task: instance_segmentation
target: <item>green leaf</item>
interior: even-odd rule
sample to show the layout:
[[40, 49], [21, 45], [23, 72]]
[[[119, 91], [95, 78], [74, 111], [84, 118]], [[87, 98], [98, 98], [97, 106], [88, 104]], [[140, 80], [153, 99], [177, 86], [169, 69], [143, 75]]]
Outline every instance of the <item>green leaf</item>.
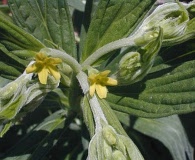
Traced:
[[2, 130], [0, 132], [0, 137], [1, 139], [8, 130], [9, 130], [12, 125], [12, 124], [11, 120], [10, 122], [4, 125]]
[[[7, 79], [0, 76], [0, 88], [4, 87], [4, 86], [10, 82], [11, 81]], [[0, 65], [1, 67], [1, 62]]]
[[120, 134], [122, 134], [126, 136], [126, 133], [122, 127], [117, 117], [113, 111], [110, 107], [108, 103], [104, 100], [103, 99], [99, 99], [99, 102], [105, 116], [109, 124], [110, 125]]
[[[0, 51], [7, 55], [9, 58], [14, 60], [21, 65], [27, 66], [27, 65], [29, 62], [23, 59], [22, 59], [15, 55], [11, 52], [6, 49], [5, 46], [4, 47], [1, 43], [0, 46]], [[25, 54], [28, 54], [28, 51], [26, 51]]]
[[66, 113], [62, 110], [58, 110], [60, 111], [55, 112], [45, 119], [38, 125], [33, 129], [11, 149], [10, 149], [8, 153], [5, 154], [2, 160], [21, 159], [19, 160], [33, 159], [37, 159], [35, 160], [42, 159], [46, 155], [51, 148], [55, 145], [59, 138], [66, 129], [68, 124], [64, 124], [66, 119], [65, 117]]
[[15, 68], [5, 63], [0, 61], [0, 75], [3, 77], [7, 75], [18, 77], [18, 76], [22, 73], [20, 72]]
[[0, 43], [1, 43], [7, 47], [5, 48], [9, 48], [9, 50], [17, 48], [23, 49], [27, 49], [35, 51], [39, 51], [40, 49], [44, 47], [42, 43], [41, 43], [35, 38], [31, 35], [26, 32], [8, 20], [7, 19], [3, 14], [0, 14]]
[[[185, 160], [190, 159], [188, 160], [193, 160], [193, 149], [190, 144], [187, 138], [186, 134], [182, 125], [177, 115], [173, 116], [157, 119], [153, 119], [139, 118], [135, 123], [134, 128], [144, 134], [151, 137], [159, 140], [160, 141], [168, 148], [172, 155], [174, 160]], [[188, 158], [186, 156], [187, 154]]]
[[13, 14], [14, 19], [17, 25], [36, 37], [38, 39], [45, 44], [50, 47], [53, 47], [52, 43], [56, 44], [58, 46], [63, 49], [69, 54], [75, 57], [76, 55], [76, 48], [74, 36], [73, 28], [70, 15], [68, 6], [65, 0], [51, 0], [53, 1], [45, 0], [30, 0], [32, 1], [24, 0], [9, 0], [9, 5], [11, 10]]
[[21, 95], [19, 96], [17, 96], [19, 97], [14, 100], [16, 101], [14, 101], [2, 111], [0, 113], [0, 119], [13, 119], [21, 108], [24, 103], [24, 99], [27, 98]]
[[144, 16], [150, 8], [151, 6], [154, 2], [154, 0], [116, 0], [111, 0], [109, 1], [105, 0], [101, 0], [99, 3], [98, 7], [90, 25], [84, 49], [82, 56], [82, 61], [83, 61], [96, 50], [102, 46], [108, 43], [119, 39], [129, 35], [134, 29]]
[[91, 138], [95, 133], [95, 128], [93, 116], [90, 106], [89, 101], [86, 96], [85, 96], [82, 101], [82, 105], [81, 103], [82, 108], [84, 121], [89, 131]]
[[[142, 117], [161, 117], [176, 114], [180, 114], [187, 113], [195, 111], [195, 95], [194, 91], [195, 81], [195, 73], [194, 69], [195, 65], [195, 61], [190, 61], [182, 64], [174, 69], [173, 67], [165, 68], [163, 67], [159, 70], [148, 76], [152, 79], [147, 80], [144, 85], [140, 83], [129, 86], [122, 87], [111, 91], [117, 93], [117, 95], [112, 94], [108, 94], [107, 100], [112, 108], [118, 111], [127, 113]], [[164, 75], [160, 77], [158, 76], [164, 74]], [[156, 75], [159, 78], [155, 78]], [[123, 94], [125, 96], [119, 96]]]
[[74, 8], [78, 10], [83, 12], [85, 8], [85, 5], [83, 1], [81, 0], [67, 0], [68, 5], [69, 5]]

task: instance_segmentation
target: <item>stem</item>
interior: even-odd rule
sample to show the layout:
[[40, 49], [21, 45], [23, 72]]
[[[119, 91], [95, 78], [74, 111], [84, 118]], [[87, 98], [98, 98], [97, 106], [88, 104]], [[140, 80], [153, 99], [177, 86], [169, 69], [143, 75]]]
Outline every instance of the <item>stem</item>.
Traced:
[[[58, 58], [62, 59], [62, 61], [69, 65], [73, 70], [77, 75], [81, 70], [82, 67], [81, 66], [78, 62], [79, 61], [77, 61], [71, 56], [65, 52], [59, 50], [48, 48], [50, 49], [48, 49], [52, 56]], [[48, 51], [47, 53], [49, 54]]]
[[109, 53], [110, 53], [110, 52], [123, 47], [131, 46], [135, 45], [134, 41], [132, 40], [134, 39], [131, 35], [131, 37], [120, 39], [113, 42], [107, 44], [97, 50], [86, 59], [83, 63], [83, 65], [82, 63], [83, 68], [87, 66], [90, 66], [95, 62], [101, 57]]
[[[99, 131], [102, 127], [100, 122], [102, 121], [100, 121], [101, 119], [104, 120], [107, 124], [107, 120], [103, 112], [96, 96], [95, 94], [92, 98], [87, 94], [87, 97], [89, 100], [90, 105], [93, 115], [96, 126], [96, 130], [95, 132], [97, 133], [96, 131]], [[84, 93], [85, 94], [88, 92], [89, 88], [88, 79], [87, 81], [87, 76], [82, 70], [78, 75], [77, 73], [77, 78]]]

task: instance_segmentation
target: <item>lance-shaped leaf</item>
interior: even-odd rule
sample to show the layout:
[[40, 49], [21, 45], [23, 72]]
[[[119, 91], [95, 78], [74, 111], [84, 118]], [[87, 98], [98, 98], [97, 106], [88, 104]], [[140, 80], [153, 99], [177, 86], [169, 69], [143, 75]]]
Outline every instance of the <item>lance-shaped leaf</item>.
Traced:
[[[6, 56], [5, 60], [4, 60], [6, 63], [6, 58], [9, 58], [10, 60], [13, 59], [12, 62], [14, 59], [15, 63], [15, 66], [17, 62], [18, 63], [21, 65], [27, 66], [27, 65], [29, 62], [27, 60], [19, 58], [19, 57], [12, 52], [8, 51], [6, 47], [4, 45], [0, 44], [0, 52], [2, 56], [2, 60], [1, 58], [2, 61], [4, 58], [3, 54], [6, 54]], [[25, 51], [23, 56], [28, 55], [28, 50]], [[13, 64], [14, 66], [14, 61]]]
[[1, 43], [6, 46], [6, 47], [8, 50], [23, 49], [27, 49], [35, 51], [39, 51], [40, 49], [44, 47], [42, 43], [41, 43], [35, 38], [31, 35], [27, 33], [27, 32], [15, 25], [11, 22], [2, 14], [0, 14], [0, 43]]
[[[28, 32], [35, 36], [35, 37], [48, 46], [53, 47], [55, 46], [64, 49], [65, 51], [73, 56], [76, 56], [76, 48], [74, 36], [73, 28], [70, 15], [68, 6], [65, 0], [52, 0], [54, 1], [46, 0], [33, 0], [29, 1], [27, 0], [17, 1], [13, 0], [9, 0], [9, 5], [11, 10], [13, 14], [14, 19], [17, 25], [24, 29]], [[53, 42], [55, 45], [52, 45]]]
[[[190, 61], [182, 64], [174, 69], [173, 67], [169, 67], [162, 65], [160, 70], [150, 74], [150, 79], [143, 84], [143, 81], [133, 86], [123, 87], [118, 88], [111, 90], [110, 88], [110, 92], [116, 92], [117, 96], [113, 94], [108, 94], [107, 100], [112, 108], [115, 110], [132, 114], [142, 117], [161, 117], [170, 115], [174, 114], [178, 114], [187, 113], [195, 111], [194, 85], [195, 81], [195, 70], [194, 72], [195, 61]], [[164, 74], [165, 75], [160, 77], [158, 76]]]
[[116, 0], [118, 1], [112, 0], [109, 1], [105, 0], [101, 0], [99, 3], [98, 7], [90, 25], [88, 32], [86, 41], [84, 49], [82, 55], [82, 61], [83, 61], [96, 50], [104, 45], [108, 43], [119, 39], [129, 35], [141, 20], [150, 8], [151, 6], [155, 1], [153, 0]]
[[85, 96], [82, 101], [82, 105], [81, 103], [83, 113], [83, 117], [86, 125], [89, 131], [91, 138], [95, 133], [95, 126], [93, 117], [89, 102], [88, 98]]
[[193, 149], [189, 142], [187, 138], [187, 136], [181, 123], [177, 115], [174, 116], [167, 117], [156, 119], [151, 119], [141, 118], [137, 119], [135, 123], [134, 128], [142, 133], [147, 135], [160, 141], [169, 149], [174, 160], [193, 160]]

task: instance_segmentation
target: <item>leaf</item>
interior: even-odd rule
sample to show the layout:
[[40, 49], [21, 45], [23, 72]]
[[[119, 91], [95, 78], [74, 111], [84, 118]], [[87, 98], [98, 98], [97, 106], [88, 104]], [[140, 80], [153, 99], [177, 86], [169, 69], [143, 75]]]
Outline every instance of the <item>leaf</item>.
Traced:
[[83, 12], [85, 8], [85, 6], [84, 1], [80, 0], [67, 0], [67, 3], [72, 7], [78, 10]]
[[18, 77], [21, 73], [15, 68], [0, 61], [0, 75], [2, 76], [9, 75]]
[[[21, 65], [26, 66], [27, 66], [27, 65], [29, 62], [23, 59], [22, 59], [15, 55], [11, 52], [8, 51], [5, 47], [5, 45], [4, 47], [1, 43], [0, 46], [0, 51], [4, 53], [5, 54], [7, 54], [5, 55], [9, 57], [9, 58], [14, 60]], [[28, 55], [28, 51], [26, 51], [25, 54]]]
[[7, 19], [3, 14], [0, 14], [0, 43], [1, 43], [6, 46], [6, 48], [12, 49], [12, 50], [17, 48], [23, 49], [27, 49], [35, 51], [39, 51], [40, 49], [44, 47], [42, 43], [41, 43], [35, 38], [31, 35], [26, 32], [8, 20]]
[[30, 0], [32, 1], [24, 0], [9, 0], [9, 5], [12, 12], [13, 13], [13, 17], [17, 25], [36, 37], [38, 39], [45, 44], [50, 47], [55, 47], [51, 44], [53, 43], [65, 50], [67, 53], [75, 57], [76, 55], [76, 48], [74, 36], [73, 28], [70, 15], [69, 12], [68, 6], [65, 0], [55, 0], [51, 1], [47, 0]]
[[2, 110], [0, 113], [0, 119], [13, 119], [24, 104], [25, 99], [24, 101], [24, 99], [27, 97], [20, 95], [17, 99], [7, 106], [6, 109]]
[[48, 152], [56, 143], [61, 134], [67, 129], [67, 125], [65, 125], [65, 121], [66, 119], [65, 117], [66, 113], [62, 110], [58, 110], [60, 111], [55, 112], [45, 119], [30, 132], [11, 149], [6, 153], [2, 159], [2, 160], [17, 159], [23, 160], [30, 159], [42, 159]]
[[[113, 109], [118, 111], [127, 113], [142, 117], [152, 117], [154, 118], [172, 115], [175, 114], [180, 114], [187, 113], [195, 111], [195, 92], [194, 94], [195, 79], [194, 74], [195, 76], [194, 66], [195, 67], [195, 60], [187, 62], [180, 65], [174, 69], [173, 67], [165, 68], [163, 67], [159, 70], [148, 76], [152, 79], [147, 80], [143, 86], [143, 82], [129, 86], [122, 87], [115, 91], [117, 95], [112, 94], [108, 94], [107, 100], [112, 108]], [[158, 76], [164, 74], [164, 75], [160, 77]], [[156, 75], [159, 78], [155, 78]], [[115, 90], [109, 90], [113, 92]], [[119, 96], [123, 94], [125, 96]]]
[[108, 103], [104, 100], [103, 99], [99, 99], [99, 102], [105, 116], [109, 124], [110, 125], [118, 132], [116, 133], [122, 134], [126, 136], [126, 133], [120, 123], [117, 117], [113, 111], [110, 107]]
[[81, 103], [82, 108], [84, 121], [89, 131], [91, 138], [95, 133], [95, 128], [93, 116], [90, 106], [89, 101], [86, 96], [85, 96], [82, 101], [82, 105]]
[[[6, 85], [11, 81], [7, 79], [0, 76], [0, 88], [4, 87]], [[1, 67], [1, 62], [0, 65]]]
[[121, 38], [128, 36], [142, 19], [148, 10], [154, 2], [154, 0], [141, 0], [108, 0], [110, 1], [105, 0], [101, 0], [99, 3], [98, 7], [90, 25], [84, 49], [82, 55], [82, 61], [83, 61], [96, 50], [102, 46], [108, 43]]
[[3, 127], [2, 130], [0, 132], [0, 137], [1, 139], [8, 130], [9, 130], [12, 125], [12, 124], [11, 120], [10, 122], [4, 125], [1, 126]]
[[[135, 123], [134, 128], [142, 133], [151, 137], [159, 140], [160, 141], [168, 148], [172, 155], [174, 160], [185, 160], [190, 159], [188, 160], [193, 160], [193, 149], [190, 144], [187, 138], [186, 134], [182, 125], [178, 117], [179, 116], [172, 116], [158, 119], [154, 119], [138, 118], [138, 119]], [[188, 158], [186, 156], [187, 154]]]

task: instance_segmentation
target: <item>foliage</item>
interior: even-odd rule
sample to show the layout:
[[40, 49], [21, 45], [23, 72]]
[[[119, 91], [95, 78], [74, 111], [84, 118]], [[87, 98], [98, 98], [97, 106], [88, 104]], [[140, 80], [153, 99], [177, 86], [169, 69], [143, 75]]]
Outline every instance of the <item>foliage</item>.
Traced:
[[164, 1], [146, 0], [72, 0], [8, 0], [8, 6], [1, 6], [0, 19], [0, 141], [0, 159], [5, 160], [18, 159], [22, 160], [31, 159], [35, 160], [44, 159], [66, 160], [70, 159], [107, 160], [140, 160], [144, 159], [157, 160], [194, 160], [194, 140], [195, 82], [195, 58], [194, 54], [195, 48], [195, 1], [187, 3], [168, 0]]

